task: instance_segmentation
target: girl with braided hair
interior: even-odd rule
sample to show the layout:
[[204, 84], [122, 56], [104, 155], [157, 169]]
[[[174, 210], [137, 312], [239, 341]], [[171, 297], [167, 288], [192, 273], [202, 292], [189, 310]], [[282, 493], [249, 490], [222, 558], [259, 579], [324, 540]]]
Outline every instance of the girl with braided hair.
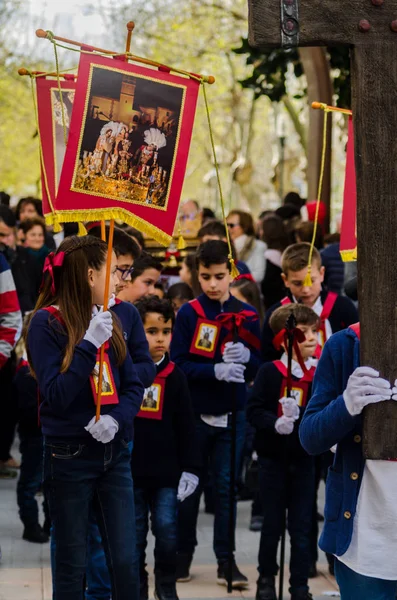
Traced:
[[[133, 492], [128, 445], [132, 437], [132, 421], [140, 408], [143, 390], [128, 353], [117, 317], [108, 310], [97, 310], [103, 303], [106, 274], [107, 244], [93, 236], [80, 237], [73, 236], [64, 240], [56, 254], [50, 254], [45, 264], [42, 290], [25, 332], [30, 368], [37, 381], [40, 394], [40, 415], [44, 439], [44, 485], [49, 504], [55, 547], [53, 570], [54, 597], [58, 600], [83, 600], [89, 518], [91, 510], [96, 515], [101, 532], [112, 582], [112, 596], [121, 600], [135, 600], [138, 596], [138, 581], [134, 555], [135, 523]], [[98, 379], [94, 374], [99, 361], [99, 350], [104, 343], [105, 347], [104, 371], [108, 385], [103, 391], [100, 419], [95, 423], [96, 402]], [[109, 295], [113, 293], [117, 282], [115, 254], [112, 259]]]

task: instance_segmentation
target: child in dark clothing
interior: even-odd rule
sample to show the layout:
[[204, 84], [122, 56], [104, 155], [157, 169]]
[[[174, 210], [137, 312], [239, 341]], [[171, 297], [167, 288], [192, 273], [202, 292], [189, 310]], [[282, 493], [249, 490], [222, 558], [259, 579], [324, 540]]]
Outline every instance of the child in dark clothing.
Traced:
[[[226, 586], [229, 546], [229, 500], [231, 449], [231, 438], [232, 382], [236, 396], [236, 470], [242, 458], [245, 433], [246, 382], [253, 380], [260, 365], [258, 315], [252, 307], [231, 296], [229, 288], [231, 282], [228, 244], [219, 240], [210, 240], [199, 247], [196, 258], [199, 279], [203, 292], [199, 297], [179, 309], [171, 346], [171, 356], [186, 374], [196, 417], [196, 427], [203, 464], [211, 464], [214, 486], [215, 519], [214, 524], [214, 550], [218, 563], [218, 583]], [[178, 581], [190, 581], [190, 567], [197, 542], [196, 529], [201, 489], [199, 489], [179, 509], [178, 552]], [[248, 580], [233, 563], [233, 587], [239, 588], [248, 586]], [[234, 341], [232, 332], [236, 314], [241, 321], [238, 328], [238, 342]]]
[[147, 544], [148, 516], [150, 511], [153, 533], [156, 539], [155, 550], [155, 597], [159, 600], [177, 600], [176, 585], [177, 521], [177, 500], [181, 502], [194, 492], [197, 486], [200, 460], [195, 438], [195, 428], [194, 417], [186, 378], [180, 368], [170, 361], [168, 354], [174, 320], [174, 312], [170, 301], [151, 296], [140, 301], [137, 306], [143, 322], [151, 356], [157, 367], [157, 376], [151, 387], [146, 389], [142, 406], [135, 423], [135, 437], [132, 458], [132, 472], [134, 481], [137, 539], [137, 547], [140, 569], [140, 600], [148, 600], [148, 576], [145, 566], [145, 549]]
[[280, 306], [292, 303], [300, 303], [313, 309], [320, 318], [318, 358], [322, 347], [331, 334], [341, 330], [356, 322], [358, 318], [357, 309], [349, 299], [343, 296], [339, 296], [334, 292], [329, 292], [322, 290], [322, 284], [324, 280], [325, 270], [321, 262], [321, 255], [315, 247], [312, 256], [311, 272], [312, 286], [304, 286], [304, 281], [307, 274], [310, 252], [310, 243], [300, 243], [289, 246], [282, 255], [282, 277], [285, 285], [288, 290], [288, 295], [278, 303], [273, 306], [266, 312], [262, 335], [262, 356], [265, 361], [271, 361], [280, 357], [280, 353], [273, 346], [273, 334], [270, 324], [270, 319], [273, 312]]
[[312, 359], [317, 343], [318, 316], [311, 308], [297, 304], [292, 304], [275, 310], [269, 323], [285, 350], [283, 338], [286, 322], [292, 312], [296, 320], [296, 328], [303, 332], [305, 339], [299, 343], [299, 352], [294, 348], [292, 366], [292, 378], [291, 395], [287, 398], [287, 352], [283, 354], [281, 360], [264, 364], [258, 373], [247, 409], [248, 420], [256, 430], [254, 447], [259, 457], [259, 481], [264, 520], [261, 535], [259, 555], [259, 575], [256, 600], [277, 600], [275, 589], [275, 577], [278, 571], [277, 558], [277, 548], [284, 524], [285, 509], [288, 509], [288, 528], [291, 539], [290, 590], [292, 600], [308, 600], [312, 598], [308, 590], [308, 580], [310, 561], [310, 536], [315, 487], [314, 461], [301, 446], [298, 434], [299, 423], [309, 398], [315, 369]]
[[22, 458], [20, 470], [20, 475], [17, 486], [17, 501], [21, 520], [24, 526], [23, 539], [35, 543], [45, 543], [49, 541], [50, 520], [46, 500], [44, 499], [43, 506], [45, 517], [44, 527], [40, 527], [38, 505], [35, 496], [41, 485], [43, 464], [43, 439], [38, 418], [38, 392], [36, 380], [29, 374], [29, 366], [25, 356], [19, 362], [13, 384], [14, 392], [18, 408], [18, 428], [20, 443], [20, 450]]

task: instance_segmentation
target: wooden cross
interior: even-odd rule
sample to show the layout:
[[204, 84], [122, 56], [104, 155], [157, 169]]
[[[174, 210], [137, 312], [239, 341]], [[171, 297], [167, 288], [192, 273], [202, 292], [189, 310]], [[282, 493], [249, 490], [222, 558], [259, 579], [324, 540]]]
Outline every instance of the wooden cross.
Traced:
[[[355, 132], [355, 155], [357, 178], [357, 211], [360, 319], [361, 323], [361, 364], [372, 366], [393, 383], [397, 375], [397, 0], [249, 0], [249, 43], [256, 48], [303, 46], [323, 46], [342, 45], [351, 47], [352, 105]], [[397, 402], [390, 401], [370, 406], [365, 410], [363, 448], [365, 457], [376, 459], [397, 458]]]

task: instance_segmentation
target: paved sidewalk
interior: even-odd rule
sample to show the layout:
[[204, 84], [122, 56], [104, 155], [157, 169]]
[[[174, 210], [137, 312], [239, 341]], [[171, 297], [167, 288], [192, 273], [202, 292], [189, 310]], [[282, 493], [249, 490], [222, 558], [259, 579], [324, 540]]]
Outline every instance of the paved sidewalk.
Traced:
[[[0, 600], [51, 600], [51, 579], [49, 553], [49, 545], [36, 545], [22, 540], [22, 526], [18, 517], [16, 503], [16, 480], [0, 480], [0, 542], [3, 557], [0, 566]], [[196, 553], [192, 571], [193, 578], [190, 583], [178, 585], [179, 599], [219, 599], [228, 597], [226, 589], [216, 584], [216, 564], [212, 549], [212, 517], [201, 513], [199, 521], [199, 547]], [[235, 592], [232, 597], [251, 598], [255, 597], [256, 559], [259, 543], [259, 534], [248, 532], [250, 502], [239, 503], [238, 516], [237, 545], [237, 561], [242, 571], [249, 577], [250, 588], [242, 593]], [[310, 582], [312, 592], [316, 600], [321, 600], [330, 595], [338, 589], [334, 579], [328, 575], [325, 557], [321, 555], [319, 566], [321, 575]], [[284, 599], [289, 600], [287, 575], [286, 573], [285, 592]], [[149, 563], [153, 564], [151, 543], [148, 550]]]

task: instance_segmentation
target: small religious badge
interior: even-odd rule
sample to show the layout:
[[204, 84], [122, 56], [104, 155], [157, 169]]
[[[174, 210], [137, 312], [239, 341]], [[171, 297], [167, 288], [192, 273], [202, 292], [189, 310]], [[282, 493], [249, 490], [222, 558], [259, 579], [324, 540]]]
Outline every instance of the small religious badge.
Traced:
[[[101, 398], [101, 405], [119, 404], [119, 399], [113, 376], [108, 354], [105, 351], [102, 367], [102, 375]], [[90, 377], [90, 383], [94, 398], [95, 406], [97, 403], [98, 389], [99, 369], [100, 361], [97, 355], [97, 360], [93, 371]]]
[[190, 353], [196, 354], [210, 358], [214, 358], [217, 346], [220, 330], [219, 325], [215, 322], [200, 318], [199, 318], [197, 322], [196, 328], [190, 350]]
[[139, 418], [162, 420], [164, 387], [165, 379], [161, 382], [156, 379], [154, 383], [149, 388], [145, 389], [141, 408], [137, 416]]

